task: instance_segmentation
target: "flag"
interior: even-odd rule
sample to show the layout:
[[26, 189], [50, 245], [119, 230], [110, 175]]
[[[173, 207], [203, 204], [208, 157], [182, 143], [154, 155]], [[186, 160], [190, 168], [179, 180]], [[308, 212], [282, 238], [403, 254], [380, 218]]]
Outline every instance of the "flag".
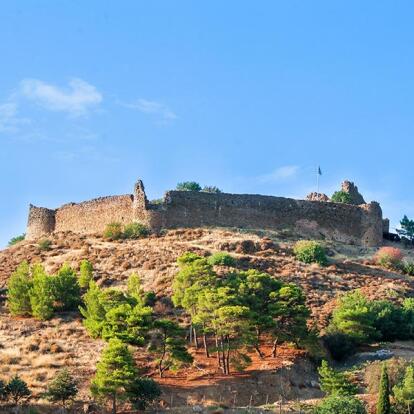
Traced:
[[318, 166], [318, 175], [322, 175], [322, 172], [320, 166]]

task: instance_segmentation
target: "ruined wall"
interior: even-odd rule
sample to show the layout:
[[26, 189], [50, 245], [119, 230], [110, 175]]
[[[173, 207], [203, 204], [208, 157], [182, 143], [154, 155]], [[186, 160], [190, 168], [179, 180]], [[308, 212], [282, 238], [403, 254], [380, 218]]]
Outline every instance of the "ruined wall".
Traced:
[[41, 207], [37, 207], [31, 204], [30, 204], [29, 208], [28, 223], [26, 234], [26, 239], [34, 239], [50, 233], [54, 231], [55, 225], [55, 210], [50, 209]]
[[122, 195], [116, 196], [104, 197], [76, 204], [72, 203], [64, 205], [56, 210], [56, 218], [55, 231], [71, 231], [81, 233], [87, 233], [102, 232], [107, 224], [111, 222], [119, 222], [125, 224], [129, 223], [133, 221], [133, 199], [132, 195]]
[[300, 200], [278, 197], [258, 195], [241, 195], [220, 193], [216, 194], [199, 192], [171, 191], [166, 194], [163, 204], [155, 205], [148, 203], [142, 182], [138, 181], [134, 189], [134, 194], [100, 198], [77, 204], [71, 203], [54, 210], [31, 206], [27, 232], [27, 238], [34, 239], [54, 231], [71, 231], [85, 234], [90, 233], [102, 232], [107, 224], [111, 222], [130, 223], [135, 220], [146, 224], [155, 231], [166, 228], [216, 226], [255, 229], [291, 230], [305, 237], [331, 239], [347, 243], [373, 246], [381, 244], [383, 229], [381, 207], [376, 203], [353, 205], [319, 201]]
[[369, 245], [379, 245], [382, 240], [382, 214], [381, 209], [377, 203], [366, 204], [361, 206], [327, 202], [300, 200], [278, 197], [258, 195], [251, 195], [217, 194], [190, 192], [171, 191], [166, 194], [164, 206], [162, 226], [166, 228], [212, 226], [234, 227], [250, 229], [291, 229], [299, 233], [310, 237], [331, 239], [347, 243]]

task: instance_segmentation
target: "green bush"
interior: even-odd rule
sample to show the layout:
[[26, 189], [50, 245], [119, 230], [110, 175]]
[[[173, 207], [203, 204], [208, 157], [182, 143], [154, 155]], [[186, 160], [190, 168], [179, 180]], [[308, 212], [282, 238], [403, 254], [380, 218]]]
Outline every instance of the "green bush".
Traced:
[[332, 314], [332, 319], [329, 328], [337, 331], [349, 336], [357, 346], [379, 338], [380, 335], [374, 325], [375, 323], [376, 315], [373, 311], [370, 302], [357, 290], [343, 295], [339, 299], [337, 308], [335, 308]]
[[67, 311], [76, 310], [81, 302], [81, 297], [80, 288], [77, 276], [75, 271], [67, 264], [63, 264], [59, 270], [56, 276], [52, 277], [54, 293], [55, 302], [56, 302], [54, 307], [59, 310]]
[[355, 395], [357, 391], [356, 387], [345, 374], [330, 367], [329, 366], [326, 360], [323, 360], [320, 367], [319, 366], [318, 371], [320, 378], [320, 386], [322, 391], [329, 395], [335, 395], [348, 396]]
[[331, 200], [332, 202], [339, 203], [352, 204], [352, 199], [351, 195], [347, 192], [343, 191], [337, 191], [332, 195]]
[[360, 400], [355, 397], [351, 396], [341, 396], [333, 395], [323, 399], [321, 404], [316, 407], [313, 412], [315, 414], [365, 414], [367, 413], [366, 409], [364, 405]]
[[54, 311], [54, 304], [55, 300], [54, 291], [55, 290], [53, 278], [45, 273], [43, 268], [39, 268], [37, 271], [33, 273], [33, 285], [29, 292], [32, 311], [32, 315], [36, 318], [42, 320], [50, 319], [53, 315]]
[[188, 182], [182, 182], [177, 184], [176, 189], [176, 190], [181, 191], [194, 191], [198, 192], [201, 191], [201, 185], [196, 182], [190, 181], [186, 181]]
[[23, 235], [16, 236], [10, 239], [9, 243], [8, 241], [8, 246], [12, 246], [24, 240], [25, 238], [25, 233], [21, 234]]
[[83, 259], [80, 265], [80, 270], [78, 278], [78, 282], [81, 288], [87, 288], [89, 285], [90, 281], [94, 280], [93, 279], [93, 267], [91, 263], [87, 260]]
[[113, 222], [108, 224], [107, 224], [104, 231], [104, 237], [108, 239], [117, 240], [121, 239], [123, 234], [122, 228], [122, 224], [118, 222]]
[[51, 246], [52, 244], [51, 240], [47, 239], [43, 239], [38, 242], [38, 246], [41, 251], [46, 251], [51, 250]]
[[342, 332], [332, 330], [327, 332], [323, 338], [323, 342], [325, 346], [334, 360], [340, 361], [354, 354], [356, 350], [355, 342], [353, 340], [350, 336]]
[[135, 222], [126, 225], [122, 233], [122, 238], [127, 239], [138, 239], [149, 235], [150, 233], [149, 228], [144, 225], [140, 223]]
[[9, 310], [12, 315], [18, 315], [23, 316], [31, 314], [30, 293], [32, 286], [31, 270], [29, 264], [25, 261], [20, 264], [12, 274], [8, 281], [7, 288], [7, 305]]
[[410, 260], [404, 260], [402, 263], [401, 267], [403, 272], [408, 275], [410, 276], [414, 276], [414, 261]]
[[215, 253], [209, 257], [208, 258], [207, 260], [210, 265], [235, 266], [236, 260], [229, 254], [225, 252], [217, 252], [219, 253]]
[[202, 190], [202, 192], [213, 193], [220, 193], [222, 192], [218, 187], [214, 186], [204, 186]]
[[192, 252], [186, 252], [181, 255], [181, 256], [177, 258], [177, 262], [180, 266], [184, 266], [193, 263], [194, 261], [202, 259], [202, 257]]
[[27, 399], [31, 396], [31, 392], [28, 387], [25, 381], [24, 381], [17, 375], [10, 380], [6, 386], [7, 399], [12, 401], [13, 404], [17, 406], [20, 402]]
[[295, 243], [294, 248], [294, 254], [298, 260], [304, 263], [318, 263], [321, 265], [327, 265], [327, 259], [326, 255], [325, 250], [318, 242], [311, 240], [302, 240]]

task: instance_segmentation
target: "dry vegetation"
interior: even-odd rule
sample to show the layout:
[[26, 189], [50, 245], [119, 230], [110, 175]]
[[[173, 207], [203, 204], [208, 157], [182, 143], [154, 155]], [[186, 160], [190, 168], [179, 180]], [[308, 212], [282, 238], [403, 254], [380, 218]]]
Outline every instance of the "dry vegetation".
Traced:
[[[65, 261], [77, 268], [82, 259], [87, 259], [94, 264], [95, 278], [101, 286], [124, 286], [127, 277], [134, 271], [140, 275], [146, 289], [155, 291], [159, 297], [168, 296], [171, 292], [171, 281], [177, 270], [176, 258], [187, 250], [205, 255], [224, 250], [232, 253], [241, 269], [254, 268], [259, 269], [284, 280], [297, 283], [305, 289], [313, 317], [320, 327], [325, 326], [327, 318], [332, 310], [338, 293], [362, 287], [368, 297], [394, 299], [414, 293], [414, 283], [410, 277], [375, 267], [370, 260], [375, 250], [329, 243], [326, 244], [330, 263], [325, 267], [301, 264], [294, 259], [292, 252], [292, 241], [275, 233], [257, 234], [217, 229], [188, 229], [184, 230], [170, 230], [166, 234], [138, 240], [109, 242], [98, 236], [81, 236], [70, 233], [55, 234], [49, 238], [52, 242], [50, 251], [42, 251], [36, 243], [25, 241], [0, 252], [0, 287], [5, 288], [10, 274], [22, 260], [27, 260], [31, 263], [42, 262], [48, 271], [54, 273]], [[30, 319], [11, 318], [4, 306], [0, 316], [0, 377], [19, 373], [37, 396], [44, 391], [44, 386], [57, 370], [64, 366], [72, 368], [80, 379], [81, 398], [87, 399], [87, 387], [103, 345], [102, 341], [90, 339], [83, 327], [79, 316], [71, 314], [61, 315], [47, 322], [41, 322]], [[169, 405], [172, 397], [175, 404], [221, 401], [231, 405], [228, 395], [238, 395], [238, 404], [248, 404], [251, 398], [256, 404], [265, 403], [266, 395], [281, 387], [280, 394], [290, 398], [307, 397], [318, 397], [321, 393], [313, 383], [317, 379], [314, 368], [305, 360], [300, 352], [287, 348], [280, 348], [277, 359], [267, 358], [260, 360], [254, 355], [251, 367], [242, 374], [235, 374], [228, 378], [223, 378], [218, 375], [213, 364], [198, 351], [193, 368], [167, 376], [162, 380], [164, 405]], [[139, 362], [147, 367], [148, 374], [152, 369], [150, 358], [144, 353], [139, 356]], [[165, 300], [165, 305], [158, 305], [157, 312], [170, 311], [169, 301]], [[220, 391], [226, 383], [227, 397]]]

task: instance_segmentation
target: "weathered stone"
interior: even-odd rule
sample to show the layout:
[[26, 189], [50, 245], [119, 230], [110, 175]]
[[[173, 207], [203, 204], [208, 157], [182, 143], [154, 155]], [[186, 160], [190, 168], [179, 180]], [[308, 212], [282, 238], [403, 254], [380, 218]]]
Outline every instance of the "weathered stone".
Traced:
[[358, 188], [354, 183], [347, 180], [343, 182], [341, 187], [342, 191], [346, 192], [347, 193], [351, 196], [351, 204], [359, 205], [363, 204], [367, 204], [366, 203], [364, 199], [360, 193], [359, 194]]
[[328, 196], [326, 194], [322, 193], [315, 192], [311, 192], [311, 193], [307, 195], [306, 199], [312, 201], [318, 201], [329, 202], [330, 200]]
[[[181, 191], [167, 191], [163, 204], [152, 204], [147, 201], [143, 185], [140, 180], [135, 187], [134, 194], [100, 198], [77, 204], [71, 203], [54, 210], [30, 206], [27, 234], [27, 239], [35, 239], [52, 232], [69, 231], [82, 234], [102, 233], [106, 225], [111, 222], [129, 223], [133, 221], [138, 221], [145, 224], [153, 230], [195, 227], [234, 227], [251, 230], [260, 230], [265, 229], [291, 232], [306, 237], [329, 239], [351, 244], [374, 246], [381, 244], [383, 231], [382, 212], [377, 202], [359, 205], [308, 201], [269, 196]], [[364, 201], [353, 184], [348, 182], [343, 188], [347, 188], [353, 196], [356, 202]]]

